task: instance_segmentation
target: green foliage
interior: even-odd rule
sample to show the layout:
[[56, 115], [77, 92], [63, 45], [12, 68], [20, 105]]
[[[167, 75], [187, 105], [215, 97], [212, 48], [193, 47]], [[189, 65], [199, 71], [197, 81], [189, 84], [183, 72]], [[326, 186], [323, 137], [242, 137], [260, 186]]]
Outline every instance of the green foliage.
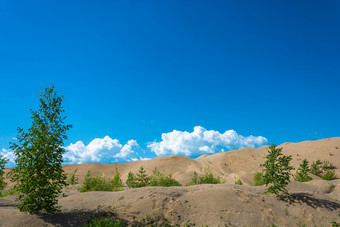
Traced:
[[294, 176], [294, 179], [297, 181], [302, 182], [306, 182], [312, 180], [312, 179], [308, 174], [309, 171], [310, 173], [310, 169], [308, 165], [309, 164], [307, 160], [308, 159], [304, 159], [300, 165], [300, 168], [299, 166], [298, 170]]
[[274, 194], [278, 196], [282, 194], [288, 194], [286, 187], [290, 181], [290, 177], [291, 173], [289, 172], [294, 168], [289, 165], [292, 158], [291, 156], [286, 156], [281, 153], [283, 148], [279, 148], [274, 144], [269, 147], [269, 148], [265, 163], [262, 165], [265, 169], [264, 170], [263, 180], [267, 187], [266, 193], [270, 193]]
[[180, 186], [181, 184], [177, 181], [174, 179], [173, 179], [171, 174], [167, 176], [164, 176], [164, 174], [160, 173], [156, 167], [155, 168], [153, 171], [153, 175], [150, 177], [150, 181], [149, 186], [160, 186], [167, 187], [176, 186]]
[[243, 183], [239, 178], [236, 182], [235, 180], [235, 184], [238, 185], [243, 185]]
[[0, 193], [0, 197], [4, 197], [13, 195], [17, 195], [18, 193], [13, 187], [11, 190], [7, 191], [3, 191]]
[[331, 162], [327, 161], [322, 162], [318, 159], [315, 163], [314, 161], [311, 167], [311, 173], [320, 177], [324, 180], [332, 180], [337, 179], [337, 176], [334, 170], [336, 167]]
[[4, 189], [6, 185], [5, 179], [4, 176], [4, 172], [3, 168], [4, 169], [6, 164], [8, 160], [5, 158], [3, 158], [0, 154], [0, 191]]
[[257, 172], [254, 176], [254, 186], [261, 186], [265, 184], [263, 178], [263, 173], [261, 172]]
[[127, 177], [126, 183], [129, 188], [136, 188], [137, 186], [137, 185], [134, 174], [130, 171], [128, 174], [128, 179]]
[[21, 211], [26, 211], [30, 213], [35, 213], [44, 210], [48, 213], [54, 213], [59, 211], [57, 196], [61, 193], [62, 188], [66, 185], [66, 176], [62, 168], [62, 156], [66, 151], [63, 147], [64, 140], [67, 139], [66, 133], [72, 125], [65, 125], [64, 121], [66, 117], [61, 116], [64, 110], [61, 104], [63, 100], [63, 96], [57, 96], [53, 86], [50, 88], [46, 88], [44, 92], [40, 96], [40, 105], [37, 111], [31, 110], [32, 118], [32, 123], [30, 128], [25, 133], [22, 128], [18, 128], [17, 143], [11, 143], [11, 148], [16, 156], [15, 164], [18, 166], [11, 171], [12, 181], [16, 182], [15, 190], [18, 190], [18, 209]]
[[340, 227], [340, 223], [339, 223], [335, 221], [330, 221], [330, 223], [332, 226], [333, 227]]
[[83, 225], [83, 227], [121, 227], [126, 226], [123, 222], [119, 221], [112, 220], [111, 218], [107, 218], [101, 217], [93, 220], [88, 224], [87, 225]]
[[334, 170], [328, 170], [324, 172], [321, 177], [323, 180], [328, 180], [328, 181], [337, 179], [337, 176]]
[[114, 179], [110, 179], [104, 176], [100, 175], [97, 176], [93, 178], [90, 177], [90, 171], [88, 171], [83, 182], [83, 183], [84, 184], [77, 189], [81, 192], [96, 191], [118, 191], [122, 190], [122, 181], [120, 178], [119, 172], [116, 169], [116, 173]]
[[77, 170], [77, 168], [76, 168], [73, 173], [68, 176], [67, 181], [66, 181], [68, 185], [74, 185], [78, 184], [78, 178], [76, 174]]
[[187, 186], [199, 184], [220, 184], [221, 182], [220, 176], [214, 177], [214, 176], [210, 170], [206, 170], [205, 173], [205, 175], [199, 177], [197, 172], [195, 170], [193, 177], [192, 176], [191, 182], [188, 183]]
[[166, 176], [162, 173], [156, 168], [153, 170], [153, 174], [150, 177], [144, 173], [146, 172], [142, 166], [138, 174], [135, 176], [130, 170], [126, 183], [129, 188], [133, 188], [151, 186], [158, 186], [167, 187], [176, 186], [180, 186], [180, 183], [174, 179], [173, 179], [171, 174], [167, 176]]
[[321, 176], [322, 172], [323, 172], [322, 169], [322, 162], [318, 159], [317, 161], [312, 163], [311, 167], [311, 171], [310, 172], [315, 175], [320, 176]]

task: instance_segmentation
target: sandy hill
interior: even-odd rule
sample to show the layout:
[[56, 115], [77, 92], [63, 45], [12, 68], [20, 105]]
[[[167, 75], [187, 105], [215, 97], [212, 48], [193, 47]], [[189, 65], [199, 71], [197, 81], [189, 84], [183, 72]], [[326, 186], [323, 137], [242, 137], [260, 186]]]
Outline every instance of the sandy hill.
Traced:
[[[113, 212], [117, 217], [127, 221], [131, 226], [135, 222], [147, 218], [155, 220], [167, 220], [171, 225], [190, 223], [198, 225], [221, 226], [271, 226], [275, 224], [279, 226], [296, 226], [306, 224], [306, 226], [331, 226], [329, 222], [334, 221], [340, 222], [340, 180], [325, 181], [314, 175], [312, 181], [303, 183], [292, 181], [287, 188], [292, 195], [280, 201], [274, 195], [264, 195], [265, 186], [257, 187], [251, 186], [254, 174], [260, 170], [260, 164], [264, 163], [267, 152], [268, 146], [257, 148], [248, 148], [210, 155], [204, 155], [196, 159], [192, 159], [180, 156], [158, 157], [151, 160], [117, 164], [117, 167], [125, 183], [129, 171], [136, 173], [142, 165], [149, 175], [155, 167], [171, 175], [182, 184], [188, 183], [195, 171], [202, 175], [208, 168], [216, 175], [221, 176], [225, 183], [218, 185], [199, 185], [187, 187], [151, 187], [135, 189], [128, 189], [118, 192], [94, 192], [80, 193], [75, 189], [80, 185], [67, 187], [64, 192], [69, 196], [61, 198], [59, 203], [62, 207], [62, 213], [54, 215], [30, 215], [17, 211], [13, 202], [15, 196], [0, 198], [0, 226], [81, 226], [93, 212]], [[292, 165], [297, 169], [301, 161], [306, 158], [310, 163], [318, 159], [331, 161], [336, 168], [336, 173], [340, 178], [340, 137], [296, 143], [285, 143], [280, 145], [285, 155], [293, 155]], [[88, 163], [79, 165], [65, 165], [64, 170], [68, 173], [73, 172], [77, 167], [80, 184], [89, 169], [92, 177], [101, 174], [112, 178], [115, 171], [115, 164], [107, 164]], [[241, 179], [245, 185], [235, 185], [236, 179]]]

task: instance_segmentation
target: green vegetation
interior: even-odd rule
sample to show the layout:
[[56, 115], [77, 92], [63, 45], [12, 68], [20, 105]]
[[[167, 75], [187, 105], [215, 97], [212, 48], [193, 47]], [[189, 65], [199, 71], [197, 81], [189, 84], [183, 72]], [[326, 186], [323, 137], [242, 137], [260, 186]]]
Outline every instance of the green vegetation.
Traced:
[[134, 188], [150, 186], [161, 186], [165, 187], [178, 186], [182, 185], [179, 182], [174, 179], [173, 179], [171, 174], [167, 176], [166, 176], [162, 173], [155, 167], [154, 171], [153, 169], [153, 174], [149, 177], [145, 172], [144, 168], [141, 165], [141, 167], [138, 174], [136, 174], [136, 177], [130, 170], [126, 183], [129, 188]]
[[101, 217], [93, 220], [91, 220], [89, 224], [83, 225], [83, 227], [122, 227], [126, 226], [123, 222], [114, 220], [110, 218], [107, 218]]
[[294, 168], [289, 165], [292, 158], [291, 156], [286, 156], [281, 153], [283, 148], [279, 148], [274, 144], [269, 147], [269, 148], [265, 163], [261, 166], [265, 168], [263, 176], [263, 180], [267, 187], [266, 193], [271, 193], [277, 195], [275, 196], [279, 196], [282, 194], [288, 194], [286, 187], [290, 181], [290, 177], [291, 173], [289, 172]]
[[331, 221], [330, 223], [332, 226], [333, 227], [340, 227], [340, 223], [339, 223], [335, 221]]
[[235, 181], [235, 184], [239, 185], [243, 185], [243, 181], [242, 183], [241, 179], [237, 179], [239, 180]]
[[308, 165], [309, 164], [307, 160], [308, 159], [304, 159], [300, 165], [300, 168], [299, 166], [298, 170], [294, 176], [294, 179], [297, 181], [302, 182], [306, 182], [312, 180], [312, 179], [308, 174], [309, 171], [310, 173], [310, 169]]
[[88, 171], [83, 182], [83, 183], [84, 184], [77, 189], [81, 192], [96, 191], [121, 191], [123, 186], [122, 181], [118, 172], [116, 168], [116, 173], [113, 179], [110, 179], [104, 176], [100, 175], [97, 176], [93, 178], [91, 178], [90, 173], [90, 171]]
[[257, 172], [254, 176], [254, 186], [261, 186], [265, 184], [263, 178], [263, 173], [261, 172]]
[[78, 178], [76, 174], [77, 170], [77, 168], [76, 168], [73, 173], [68, 176], [67, 181], [66, 181], [68, 185], [74, 185], [78, 184]]
[[4, 197], [13, 195], [17, 195], [18, 193], [13, 187], [12, 189], [7, 191], [3, 191], [0, 193], [0, 197]]
[[331, 162], [327, 161], [322, 162], [318, 159], [315, 163], [314, 161], [311, 167], [311, 173], [320, 177], [324, 180], [332, 180], [337, 179], [337, 176], [334, 170], [336, 167]]
[[18, 209], [21, 211], [26, 211], [32, 214], [44, 210], [48, 213], [54, 213], [59, 211], [58, 202], [57, 198], [61, 192], [62, 188], [67, 185], [66, 180], [66, 176], [62, 168], [62, 156], [66, 151], [63, 147], [63, 141], [67, 138], [66, 133], [72, 125], [65, 125], [64, 121], [66, 117], [60, 115], [65, 111], [61, 105], [63, 97], [57, 95], [53, 86], [50, 88], [46, 88], [44, 92], [40, 96], [40, 105], [37, 111], [31, 110], [32, 118], [32, 123], [30, 128], [25, 133], [22, 128], [18, 128], [17, 143], [11, 143], [11, 148], [16, 156], [15, 162], [17, 166], [10, 173], [12, 180], [16, 182], [15, 190], [18, 192]]
[[192, 176], [191, 182], [188, 183], [187, 186], [201, 184], [220, 184], [221, 182], [220, 176], [214, 177], [214, 176], [210, 170], [206, 170], [205, 173], [205, 175], [199, 177], [197, 172], [195, 170], [194, 174], [193, 178]]
[[4, 172], [3, 168], [4, 169], [6, 164], [8, 160], [5, 158], [3, 158], [0, 154], [0, 191], [4, 189], [6, 185], [5, 179], [4, 176]]

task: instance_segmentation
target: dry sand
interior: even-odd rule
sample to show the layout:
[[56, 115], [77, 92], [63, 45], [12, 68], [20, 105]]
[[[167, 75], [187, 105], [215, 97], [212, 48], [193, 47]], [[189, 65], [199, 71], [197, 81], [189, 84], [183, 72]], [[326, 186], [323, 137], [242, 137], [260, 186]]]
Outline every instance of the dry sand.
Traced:
[[[290, 196], [280, 200], [272, 195], [264, 195], [265, 186], [257, 187], [251, 186], [254, 174], [260, 170], [260, 164], [264, 163], [268, 145], [257, 149], [248, 148], [211, 155], [204, 155], [196, 159], [179, 156], [159, 157], [151, 160], [117, 164], [118, 169], [125, 183], [129, 171], [137, 172], [142, 165], [149, 175], [155, 167], [171, 175], [182, 184], [189, 183], [194, 171], [203, 174], [206, 169], [210, 169], [214, 174], [219, 174], [226, 183], [218, 185], [198, 185], [187, 187], [152, 187], [133, 189], [128, 189], [118, 192], [94, 192], [80, 193], [76, 190], [79, 185], [71, 186], [65, 188], [66, 197], [60, 197], [59, 204], [62, 209], [62, 213], [54, 215], [41, 214], [37, 216], [19, 212], [14, 204], [15, 196], [0, 198], [0, 226], [79, 226], [88, 221], [90, 216], [96, 213], [109, 212], [117, 218], [127, 221], [131, 226], [145, 219], [158, 221], [158, 225], [165, 221], [172, 225], [194, 223], [198, 226], [204, 225], [215, 226], [271, 226], [275, 224], [279, 226], [330, 226], [330, 221], [340, 222], [340, 180], [325, 181], [314, 175], [312, 181], [303, 183], [292, 181], [288, 186]], [[340, 137], [313, 141], [307, 141], [299, 143], [285, 143], [281, 145], [284, 154], [293, 156], [292, 165], [297, 169], [301, 161], [306, 158], [311, 163], [317, 159], [330, 161], [337, 167], [336, 172], [340, 177]], [[103, 174], [109, 177], [113, 177], [116, 165], [110, 164], [87, 163], [79, 165], [65, 165], [64, 168], [67, 173], [72, 173], [77, 167], [80, 184], [89, 169], [92, 176]], [[235, 185], [235, 180], [242, 179], [244, 185]]]

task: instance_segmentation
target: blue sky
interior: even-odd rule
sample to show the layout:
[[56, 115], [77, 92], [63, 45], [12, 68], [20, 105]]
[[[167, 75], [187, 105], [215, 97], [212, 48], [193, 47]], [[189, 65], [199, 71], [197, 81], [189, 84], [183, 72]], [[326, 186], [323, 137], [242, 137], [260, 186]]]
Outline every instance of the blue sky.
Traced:
[[[65, 147], [73, 144], [71, 153], [74, 162], [88, 161], [111, 162], [154, 157], [158, 155], [180, 154], [194, 157], [206, 152], [211, 153], [246, 146], [259, 146], [272, 143], [294, 142], [340, 136], [339, 103], [340, 91], [340, 1], [121, 1], [34, 1], [0, 0], [0, 150], [3, 155], [9, 152], [9, 143], [16, 134], [17, 126], [26, 128], [30, 126], [30, 108], [36, 108], [39, 100], [39, 94], [45, 87], [54, 84], [58, 92], [65, 97], [64, 104], [68, 122], [74, 126], [69, 132]], [[96, 160], [95, 156], [105, 157]], [[115, 160], [112, 156], [121, 157]]]

